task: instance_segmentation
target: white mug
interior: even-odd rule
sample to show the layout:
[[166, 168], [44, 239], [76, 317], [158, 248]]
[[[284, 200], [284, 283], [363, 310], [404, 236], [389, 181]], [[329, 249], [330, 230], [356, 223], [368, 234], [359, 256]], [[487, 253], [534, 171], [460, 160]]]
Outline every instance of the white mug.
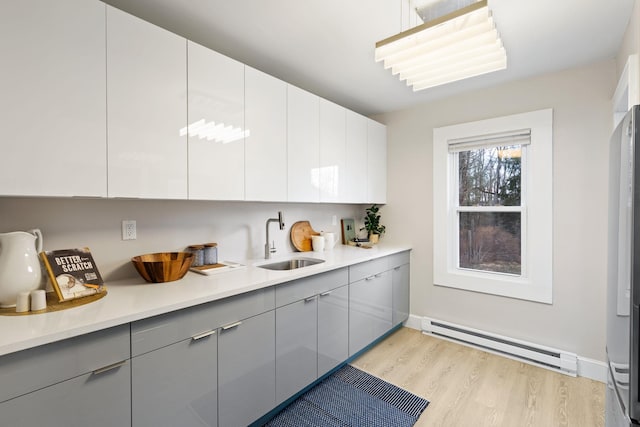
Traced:
[[335, 246], [337, 242], [335, 235], [335, 233], [329, 232], [323, 232], [323, 235], [325, 239], [325, 250], [330, 251], [328, 250], [332, 250]]
[[325, 247], [325, 240], [324, 236], [317, 235], [313, 235], [312, 237], [311, 235], [312, 241], [312, 245], [313, 251], [317, 252], [321, 252], [324, 251]]

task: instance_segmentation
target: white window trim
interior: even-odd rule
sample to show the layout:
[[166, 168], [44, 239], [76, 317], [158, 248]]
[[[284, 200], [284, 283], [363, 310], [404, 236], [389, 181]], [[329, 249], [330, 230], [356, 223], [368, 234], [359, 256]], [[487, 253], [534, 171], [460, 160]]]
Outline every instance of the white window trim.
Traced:
[[[433, 199], [434, 221], [434, 284], [437, 285], [551, 304], [552, 298], [553, 255], [552, 250], [552, 204], [553, 198], [552, 175], [553, 166], [552, 159], [552, 108], [537, 111], [437, 128], [433, 132], [433, 178], [434, 186]], [[526, 193], [527, 206], [523, 206], [522, 223], [527, 231], [522, 254], [524, 268], [522, 276], [518, 276], [461, 269], [457, 268], [458, 231], [454, 213], [456, 200], [451, 201], [453, 185], [458, 185], [447, 141], [526, 128], [531, 129], [531, 143], [528, 147], [523, 166], [524, 176], [527, 181], [522, 183]]]

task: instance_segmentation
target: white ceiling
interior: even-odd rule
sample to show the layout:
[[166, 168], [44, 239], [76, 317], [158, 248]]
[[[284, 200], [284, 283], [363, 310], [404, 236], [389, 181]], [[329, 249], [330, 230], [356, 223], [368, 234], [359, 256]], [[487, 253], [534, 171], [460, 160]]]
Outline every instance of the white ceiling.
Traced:
[[408, 28], [408, 9], [404, 0], [105, 0], [110, 4], [265, 72], [365, 115], [393, 111], [470, 90], [615, 57], [631, 14], [633, 0], [488, 0], [508, 55], [508, 66], [506, 70], [419, 92], [415, 92], [373, 60], [375, 42]]

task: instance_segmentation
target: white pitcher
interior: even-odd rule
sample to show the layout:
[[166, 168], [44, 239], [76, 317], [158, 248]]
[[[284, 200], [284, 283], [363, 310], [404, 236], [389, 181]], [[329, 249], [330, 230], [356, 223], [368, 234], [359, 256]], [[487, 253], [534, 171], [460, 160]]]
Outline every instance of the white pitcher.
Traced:
[[42, 275], [38, 254], [42, 250], [43, 242], [42, 233], [38, 228], [27, 232], [19, 231], [0, 234], [0, 308], [12, 307], [16, 305], [18, 293], [35, 290], [40, 286]]

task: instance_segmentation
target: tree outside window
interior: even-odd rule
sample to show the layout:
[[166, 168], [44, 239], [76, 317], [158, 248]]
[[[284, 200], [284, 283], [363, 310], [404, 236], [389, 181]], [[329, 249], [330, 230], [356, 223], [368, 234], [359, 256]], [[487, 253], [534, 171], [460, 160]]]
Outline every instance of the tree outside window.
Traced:
[[521, 219], [522, 175], [521, 161], [524, 148], [520, 145], [479, 148], [457, 153], [458, 179], [458, 218], [459, 240], [458, 245], [459, 267], [468, 269], [520, 275], [522, 268], [522, 223]]

